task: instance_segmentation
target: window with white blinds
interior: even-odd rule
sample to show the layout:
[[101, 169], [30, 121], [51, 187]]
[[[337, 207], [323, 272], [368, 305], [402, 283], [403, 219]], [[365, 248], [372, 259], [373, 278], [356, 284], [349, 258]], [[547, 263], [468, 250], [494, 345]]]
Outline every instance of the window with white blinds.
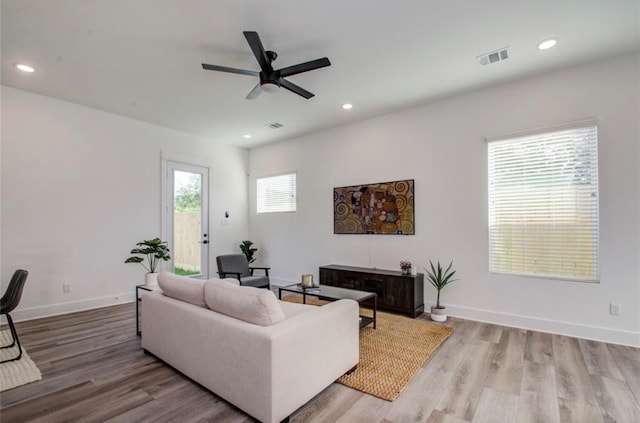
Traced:
[[597, 126], [591, 125], [506, 139], [488, 140], [489, 219], [489, 251], [491, 272], [595, 282], [599, 281], [599, 252], [597, 137]]
[[293, 173], [257, 179], [257, 213], [292, 212], [296, 212], [296, 174]]

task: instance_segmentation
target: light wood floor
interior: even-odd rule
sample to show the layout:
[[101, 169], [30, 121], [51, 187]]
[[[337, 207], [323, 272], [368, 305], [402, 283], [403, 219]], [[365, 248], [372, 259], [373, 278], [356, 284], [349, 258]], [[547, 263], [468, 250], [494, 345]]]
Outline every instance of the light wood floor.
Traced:
[[[631, 348], [450, 318], [454, 332], [418, 373], [396, 402], [387, 402], [337, 384], [332, 385], [292, 415], [292, 422], [350, 422], [385, 423], [392, 422], [489, 423], [504, 422], [613, 422], [640, 423], [640, 350]], [[142, 352], [139, 339], [135, 334], [135, 305], [128, 304], [17, 324], [22, 343], [43, 374], [43, 380], [2, 393], [0, 397], [0, 421], [5, 422], [67, 422], [71, 421], [102, 422], [253, 422], [249, 416]]]

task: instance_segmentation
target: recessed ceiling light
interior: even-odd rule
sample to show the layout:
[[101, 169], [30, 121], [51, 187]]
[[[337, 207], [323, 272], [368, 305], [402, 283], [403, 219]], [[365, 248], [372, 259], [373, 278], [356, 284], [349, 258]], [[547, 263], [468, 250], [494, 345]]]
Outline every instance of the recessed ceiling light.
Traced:
[[539, 43], [537, 47], [539, 48], [537, 49], [544, 50], [549, 49], [553, 47], [557, 44], [557, 40], [554, 38], [550, 38]]
[[248, 139], [252, 138], [252, 135], [248, 134], [246, 134], [242, 136], [244, 137], [242, 138]]
[[346, 110], [352, 109], [353, 107], [353, 105], [349, 103], [346, 103], [342, 105], [342, 108]]
[[35, 71], [36, 70], [32, 67], [24, 64], [19, 63], [15, 63], [14, 66], [18, 69], [24, 72], [31, 73]]

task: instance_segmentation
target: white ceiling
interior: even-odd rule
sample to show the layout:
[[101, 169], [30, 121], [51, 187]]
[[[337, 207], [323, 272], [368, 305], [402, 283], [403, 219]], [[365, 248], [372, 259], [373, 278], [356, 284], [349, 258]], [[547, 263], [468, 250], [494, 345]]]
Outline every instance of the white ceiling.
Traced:
[[[640, 49], [639, 0], [325, 0], [319, 1], [279, 0], [1, 0], [2, 84], [202, 136], [217, 142], [251, 147], [411, 107], [445, 96]], [[201, 62], [252, 70], [260, 70], [241, 31], [257, 30], [266, 49], [278, 52], [275, 69], [327, 56], [333, 66], [287, 78], [317, 95], [309, 101], [285, 90], [272, 94], [263, 93], [255, 102], [243, 98], [258, 82], [253, 77], [202, 70]], [[477, 56], [509, 45], [511, 58], [484, 68], [475, 61]], [[559, 38], [557, 47], [541, 52], [535, 45], [547, 37]], [[23, 74], [12, 67], [15, 62], [26, 62], [37, 69], [34, 74]], [[276, 130], [264, 126], [276, 120], [285, 126]], [[340, 105], [351, 101], [355, 108], [345, 112]], [[246, 133], [254, 135], [249, 141], [242, 137]]]

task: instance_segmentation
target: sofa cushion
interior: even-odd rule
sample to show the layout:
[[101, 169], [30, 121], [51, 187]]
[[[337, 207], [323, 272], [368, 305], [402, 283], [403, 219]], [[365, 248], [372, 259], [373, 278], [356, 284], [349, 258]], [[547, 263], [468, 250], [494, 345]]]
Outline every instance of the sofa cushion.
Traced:
[[158, 284], [162, 290], [164, 295], [176, 299], [201, 307], [206, 307], [204, 295], [204, 287], [205, 281], [181, 276], [168, 272], [161, 272], [158, 276]]
[[204, 288], [206, 305], [212, 310], [246, 322], [262, 326], [269, 326], [285, 320], [285, 315], [278, 301], [273, 293], [269, 290], [245, 286], [238, 286], [233, 283], [226, 281], [213, 279], [206, 282]]

